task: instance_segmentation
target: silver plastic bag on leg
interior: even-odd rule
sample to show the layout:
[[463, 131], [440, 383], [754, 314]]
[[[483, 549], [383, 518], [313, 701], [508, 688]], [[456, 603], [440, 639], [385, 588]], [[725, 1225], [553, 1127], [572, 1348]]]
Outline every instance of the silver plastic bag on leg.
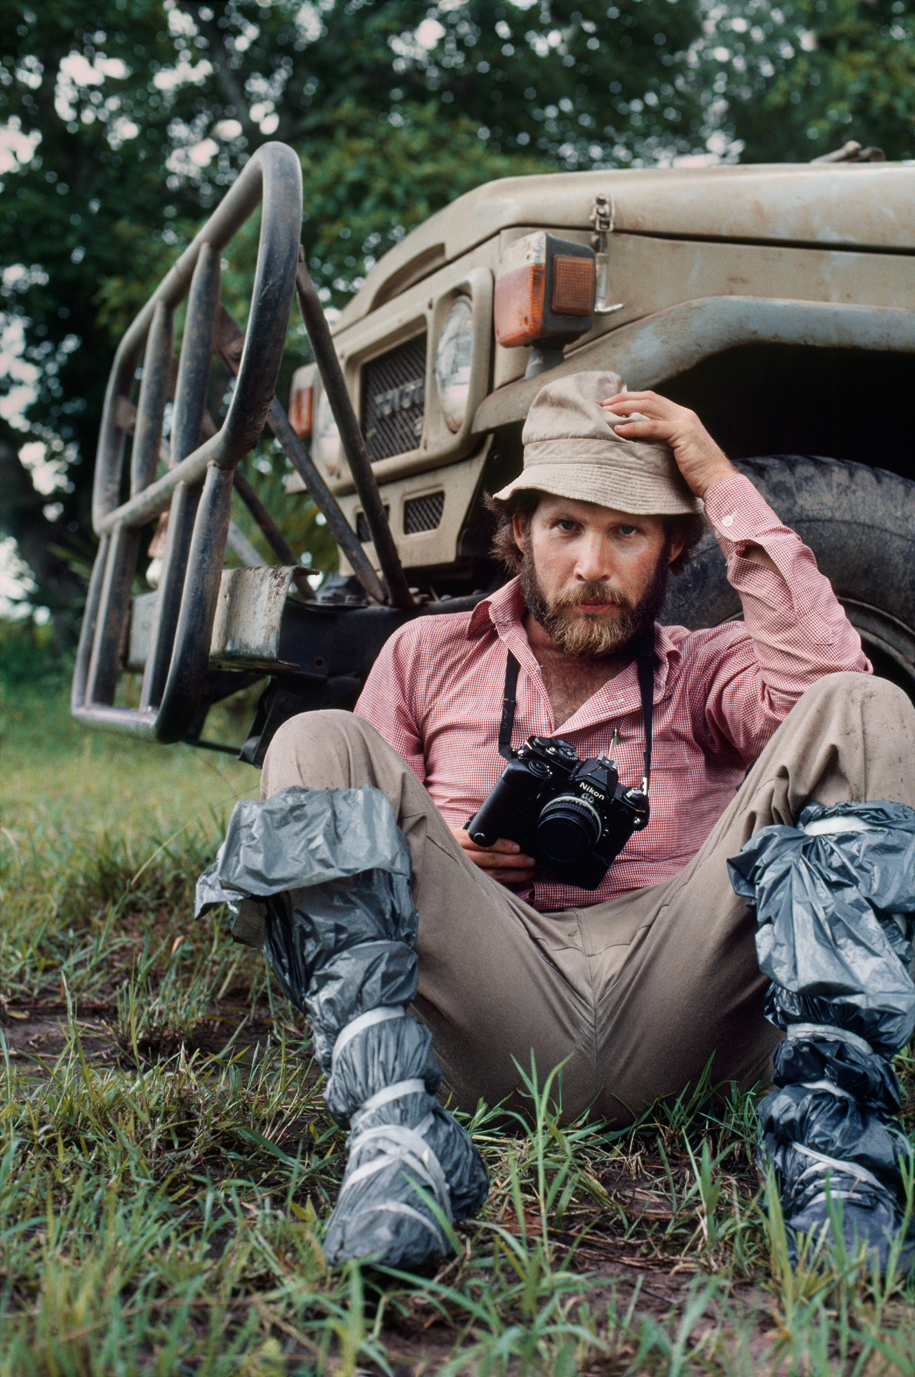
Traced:
[[841, 1215], [843, 1240], [850, 1252], [863, 1242], [883, 1272], [895, 1247], [904, 1269], [915, 1261], [915, 1224], [906, 1222], [906, 1177], [915, 1173], [915, 1151], [899, 1123], [900, 1091], [891, 1058], [915, 1031], [915, 989], [910, 972], [915, 911], [915, 810], [890, 801], [822, 807], [813, 803], [801, 812], [797, 828], [778, 826], [761, 829], [728, 864], [735, 891], [757, 908], [759, 966], [771, 981], [766, 1000], [766, 1017], [787, 1034], [774, 1053], [774, 1088], [761, 1105], [760, 1164], [773, 1166], [794, 1257], [802, 1234], [830, 1246], [831, 1214]]
[[418, 920], [411, 893], [409, 852], [384, 794], [369, 787], [351, 790], [286, 789], [262, 803], [247, 799], [236, 806], [217, 860], [198, 881], [197, 913], [219, 902], [263, 901], [262, 941], [267, 958], [291, 1000], [306, 1013], [313, 1030], [315, 1056], [329, 1077], [324, 1096], [335, 1119], [350, 1130], [347, 1168], [326, 1238], [326, 1252], [333, 1262], [365, 1256], [393, 1266], [423, 1269], [451, 1251], [441, 1224], [475, 1214], [487, 1197], [488, 1177], [468, 1135], [433, 1097], [442, 1079], [427, 1031], [406, 1014], [417, 988], [417, 962], [414, 947]]

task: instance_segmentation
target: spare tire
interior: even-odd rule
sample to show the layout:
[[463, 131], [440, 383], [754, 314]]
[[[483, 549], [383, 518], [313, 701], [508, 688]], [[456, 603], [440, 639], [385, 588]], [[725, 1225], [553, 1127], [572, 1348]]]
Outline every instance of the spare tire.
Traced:
[[[851, 622], [855, 625], [877, 673], [901, 685], [915, 700], [915, 482], [876, 468], [817, 456], [782, 455], [749, 458], [736, 462], [736, 467], [750, 478], [786, 526], [791, 527], [812, 550], [822, 573], [829, 579]], [[740, 600], [727, 582], [718, 544], [710, 533], [704, 537], [686, 571], [670, 583], [661, 621], [695, 628], [714, 625], [741, 616]]]

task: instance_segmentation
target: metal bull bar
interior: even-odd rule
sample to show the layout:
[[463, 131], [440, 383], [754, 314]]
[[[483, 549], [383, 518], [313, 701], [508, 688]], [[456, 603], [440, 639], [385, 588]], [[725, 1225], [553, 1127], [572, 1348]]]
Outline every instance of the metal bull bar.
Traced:
[[[302, 197], [301, 166], [292, 148], [269, 142], [255, 153], [207, 223], [178, 260], [122, 338], [109, 379], [98, 449], [93, 498], [93, 526], [101, 539], [87, 598], [71, 696], [72, 715], [87, 723], [152, 736], [165, 744], [182, 740], [191, 729], [206, 683], [210, 645], [225, 555], [235, 468], [258, 440], [267, 421], [278, 432], [286, 418], [274, 396], [299, 268]], [[259, 248], [249, 317], [232, 397], [222, 426], [201, 441], [212, 354], [226, 318], [220, 302], [221, 251], [260, 203], [262, 207]], [[139, 707], [116, 707], [114, 699], [129, 624], [132, 585], [140, 549], [142, 527], [168, 508], [168, 535]], [[287, 452], [367, 591], [380, 602], [390, 598], [340, 509], [293, 433]], [[168, 472], [157, 479], [165, 407], [173, 391], [174, 407]], [[173, 351], [175, 309], [188, 298], [183, 341], [175, 378]], [[136, 414], [128, 399], [142, 357], [143, 372]], [[129, 475], [124, 473], [125, 438], [134, 429]], [[395, 589], [402, 574], [398, 562], [391, 572]], [[374, 474], [356, 476], [374, 486]]]

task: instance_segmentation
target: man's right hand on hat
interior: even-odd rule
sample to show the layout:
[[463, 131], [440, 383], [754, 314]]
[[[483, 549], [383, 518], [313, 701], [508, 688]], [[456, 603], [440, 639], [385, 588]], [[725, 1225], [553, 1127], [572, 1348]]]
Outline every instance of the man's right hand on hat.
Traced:
[[[738, 471], [710, 435], [695, 413], [651, 391], [635, 392], [626, 391], [602, 402], [602, 407], [614, 416], [624, 417], [631, 412], [641, 413], [642, 419], [634, 421], [611, 422], [613, 429], [627, 439], [647, 438], [666, 441], [670, 446], [682, 475], [694, 494], [704, 500], [713, 487], [726, 479], [738, 475]], [[743, 557], [764, 567], [781, 577], [781, 573], [769, 554], [758, 545], [748, 544], [742, 551]]]
[[[619, 420], [610, 421], [614, 431], [625, 439], [646, 439], [666, 442], [671, 448], [680, 471], [692, 492], [701, 499], [719, 482], [736, 475], [737, 471], [706, 429], [695, 413], [652, 391], [631, 392], [626, 391], [602, 401], [603, 408]], [[633, 412], [641, 414], [637, 420], [625, 419]]]

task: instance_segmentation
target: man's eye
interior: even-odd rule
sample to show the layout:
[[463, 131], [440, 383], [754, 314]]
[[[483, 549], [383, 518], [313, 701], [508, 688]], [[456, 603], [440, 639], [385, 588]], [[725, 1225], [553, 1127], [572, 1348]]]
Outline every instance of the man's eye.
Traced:
[[624, 536], [631, 536], [637, 534], [639, 529], [636, 525], [626, 524], [624, 525], [620, 525], [617, 529], [620, 534]]
[[564, 531], [574, 531], [577, 527], [577, 523], [570, 519], [560, 519], [557, 523], [558, 528]]

